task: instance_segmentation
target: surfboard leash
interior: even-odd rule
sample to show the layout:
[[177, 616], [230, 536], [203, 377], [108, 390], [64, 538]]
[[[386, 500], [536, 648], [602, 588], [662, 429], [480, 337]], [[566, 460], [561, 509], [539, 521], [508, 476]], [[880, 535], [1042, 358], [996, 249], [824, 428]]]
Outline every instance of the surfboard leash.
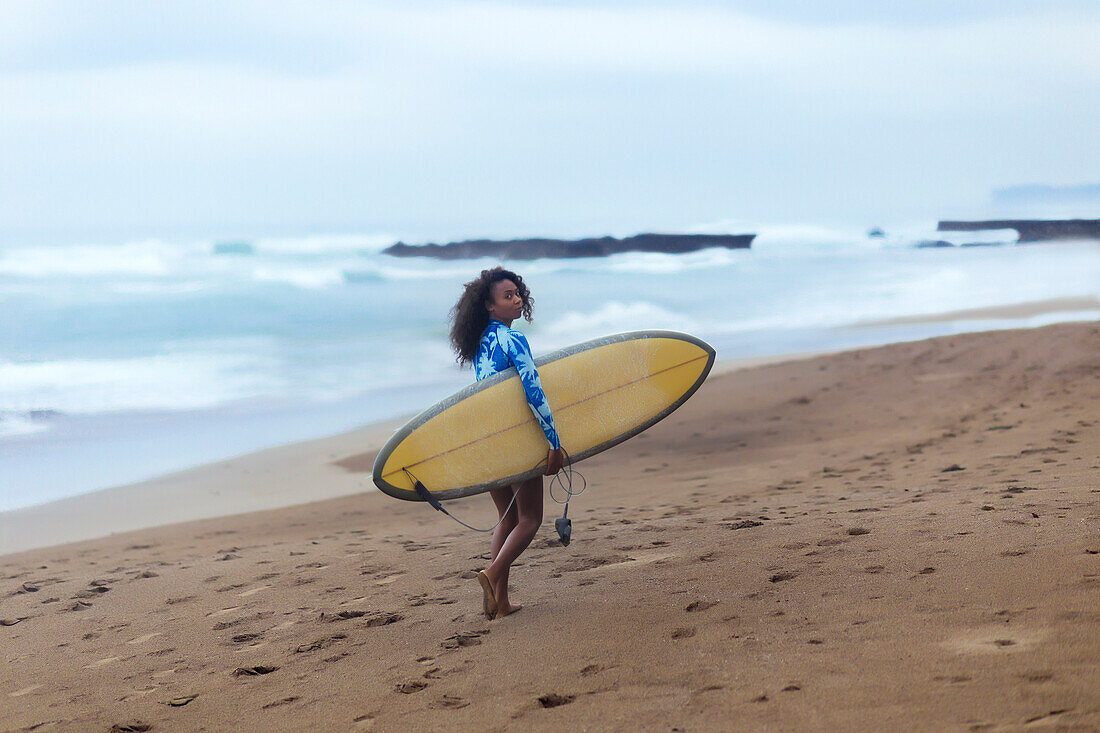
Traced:
[[[573, 468], [568, 453], [562, 448], [564, 458], [563, 469], [551, 478], [549, 492], [552, 500], [559, 504], [564, 504], [563, 516], [555, 520], [555, 528], [563, 546], [567, 546], [571, 539], [571, 521], [568, 517], [568, 505], [571, 498], [582, 493], [587, 487], [587, 482], [584, 476]], [[515, 492], [508, 506], [494, 525], [486, 529], [475, 527], [456, 517], [447, 510], [436, 496], [406, 467], [402, 467], [402, 471], [408, 476], [417, 495], [434, 508], [470, 530], [485, 533], [494, 531], [501, 523], [516, 501]], [[554, 484], [557, 483], [565, 493], [564, 502], [554, 495]], [[581, 489], [574, 490], [574, 473], [580, 480]], [[535, 467], [546, 462], [542, 460]]]
[[451, 514], [423, 483], [406, 467], [402, 467], [402, 471], [409, 477], [413, 484], [414, 490], [421, 499], [427, 502], [434, 508], [468, 529], [479, 532], [491, 532], [498, 527], [510, 510], [516, 499], [515, 493], [508, 507], [498, 520], [492, 527], [485, 529], [472, 526]]

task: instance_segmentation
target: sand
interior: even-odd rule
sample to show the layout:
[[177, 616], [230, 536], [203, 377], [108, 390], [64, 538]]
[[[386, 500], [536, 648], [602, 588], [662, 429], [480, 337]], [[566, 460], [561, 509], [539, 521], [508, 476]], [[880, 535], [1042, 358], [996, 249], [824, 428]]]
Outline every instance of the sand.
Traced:
[[[556, 544], [549, 501], [546, 524], [513, 571], [513, 599], [525, 608], [506, 620], [485, 621], [475, 572], [486, 564], [487, 541], [421, 504], [402, 503], [373, 491], [279, 509], [188, 522], [0, 556], [0, 728], [7, 730], [208, 730], [940, 730], [1099, 730], [1100, 717], [1100, 323], [1085, 323], [950, 337], [824, 356], [716, 375], [675, 415], [631, 441], [580, 465], [591, 487], [572, 503], [573, 544]], [[344, 437], [268, 453], [265, 461], [222, 464], [223, 481], [261, 494], [273, 477], [241, 474], [276, 461], [287, 491], [322, 497], [341, 482], [362, 482], [373, 457]], [[489, 525], [494, 519], [487, 496], [452, 503], [467, 521]]]
[[923, 314], [864, 322], [858, 326], [869, 327], [931, 323], [942, 323], [956, 321], [975, 321], [1027, 319], [1050, 314], [1083, 314], [1093, 318], [1100, 317], [1100, 298], [1092, 297], [1067, 297], [1036, 301], [1031, 301], [1006, 305]]

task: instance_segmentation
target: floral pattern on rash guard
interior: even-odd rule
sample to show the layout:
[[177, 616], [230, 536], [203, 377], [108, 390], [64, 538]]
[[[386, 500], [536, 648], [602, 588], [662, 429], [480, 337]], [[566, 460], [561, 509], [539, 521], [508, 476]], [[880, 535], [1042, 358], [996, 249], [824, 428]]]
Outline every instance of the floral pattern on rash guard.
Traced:
[[523, 386], [528, 404], [551, 446], [556, 449], [561, 447], [548, 402], [544, 393], [531, 350], [526, 338], [521, 332], [512, 329], [496, 319], [492, 319], [482, 336], [474, 363], [475, 377], [477, 381], [515, 366]]

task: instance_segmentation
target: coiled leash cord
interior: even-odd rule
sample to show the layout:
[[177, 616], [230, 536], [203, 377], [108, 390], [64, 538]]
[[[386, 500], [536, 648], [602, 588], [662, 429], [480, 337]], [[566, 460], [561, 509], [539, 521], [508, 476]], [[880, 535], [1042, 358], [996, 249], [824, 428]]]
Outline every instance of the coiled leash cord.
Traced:
[[[571, 521], [568, 517], [568, 506], [571, 498], [584, 492], [587, 487], [587, 480], [580, 472], [573, 469], [571, 460], [567, 452], [562, 448], [564, 456], [563, 469], [552, 477], [549, 488], [549, 492], [551, 499], [560, 505], [564, 504], [563, 516], [555, 520], [555, 528], [563, 546], [568, 546], [571, 540]], [[559, 484], [565, 495], [564, 501], [557, 498], [554, 493], [555, 482]], [[580, 480], [580, 489], [573, 490], [574, 473]]]
[[[587, 487], [587, 482], [583, 475], [572, 467], [569, 455], [563, 448], [562, 452], [564, 456], [563, 468], [551, 478], [549, 492], [551, 497], [556, 503], [565, 505], [563, 516], [555, 521], [555, 527], [563, 545], [568, 545], [571, 538], [571, 521], [567, 516], [569, 499], [582, 493]], [[451, 514], [414, 474], [407, 468], [403, 467], [402, 471], [408, 476], [413, 485], [415, 491], [420, 498], [461, 525], [471, 530], [485, 533], [494, 531], [501, 523], [515, 502], [517, 493], [514, 493], [508, 506], [494, 525], [485, 529], [472, 526]], [[566, 494], [564, 502], [556, 497], [553, 489], [556, 482]], [[580, 480], [580, 489], [574, 491], [574, 473]], [[536, 467], [546, 464], [545, 459], [537, 463]]]

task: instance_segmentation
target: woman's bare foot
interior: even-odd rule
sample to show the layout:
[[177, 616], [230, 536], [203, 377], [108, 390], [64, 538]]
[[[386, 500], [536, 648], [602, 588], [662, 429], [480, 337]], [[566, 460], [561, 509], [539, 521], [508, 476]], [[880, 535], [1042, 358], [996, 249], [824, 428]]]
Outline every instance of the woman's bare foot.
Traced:
[[495, 619], [499, 619], [523, 609], [521, 605], [516, 605], [506, 604], [506, 605], [499, 607], [495, 616]]
[[477, 576], [478, 581], [483, 591], [483, 611], [487, 618], [491, 620], [495, 618], [498, 611], [498, 607], [493, 587], [488, 575], [485, 571], [480, 571]]

